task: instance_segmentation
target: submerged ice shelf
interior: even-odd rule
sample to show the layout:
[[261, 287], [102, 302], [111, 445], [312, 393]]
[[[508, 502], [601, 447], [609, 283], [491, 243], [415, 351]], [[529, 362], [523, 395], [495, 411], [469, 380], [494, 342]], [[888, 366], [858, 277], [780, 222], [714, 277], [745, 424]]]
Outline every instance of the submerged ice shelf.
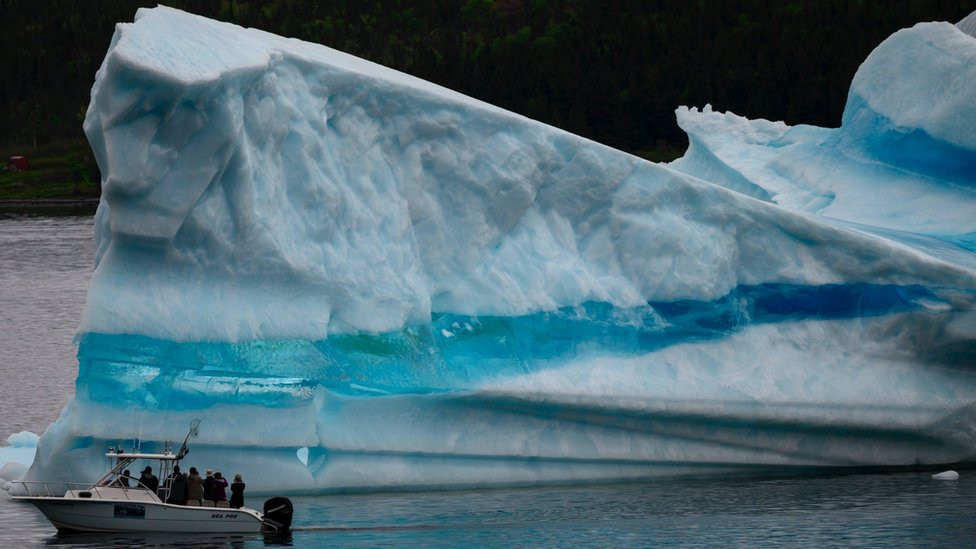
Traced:
[[105, 179], [96, 227], [97, 257], [80, 331], [77, 394], [42, 438], [28, 478], [69, 481], [101, 470], [105, 445], [140, 441], [145, 451], [181, 437], [191, 418], [204, 420], [190, 462], [243, 473], [254, 492], [470, 486], [724, 473], [763, 474], [822, 467], [953, 463], [976, 458], [976, 179], [976, 97], [972, 88], [976, 38], [947, 23], [926, 23], [896, 33], [867, 59], [855, 78], [841, 129], [801, 127], [682, 107], [677, 118], [692, 140], [687, 155], [668, 165], [654, 164], [340, 52], [159, 7], [139, 10], [134, 24], [120, 24], [95, 82], [85, 128]]

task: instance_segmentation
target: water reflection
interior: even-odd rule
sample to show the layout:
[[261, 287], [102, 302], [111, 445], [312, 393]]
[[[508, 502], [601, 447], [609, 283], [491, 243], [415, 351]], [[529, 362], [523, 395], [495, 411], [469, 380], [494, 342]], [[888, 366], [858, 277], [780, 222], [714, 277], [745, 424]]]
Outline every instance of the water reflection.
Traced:
[[963, 546], [976, 539], [976, 497], [976, 471], [963, 471], [959, 481], [934, 481], [929, 473], [876, 474], [770, 480], [729, 479], [721, 480], [677, 480], [613, 485], [407, 493], [357, 494], [291, 498], [295, 506], [295, 529], [288, 537], [171, 535], [60, 535], [29, 505], [16, 504], [4, 495], [0, 499], [0, 545], [19, 543], [88, 547], [123, 546], [221, 547], [318, 546], [458, 546], [465, 545], [520, 546], [726, 546], [730, 545]]

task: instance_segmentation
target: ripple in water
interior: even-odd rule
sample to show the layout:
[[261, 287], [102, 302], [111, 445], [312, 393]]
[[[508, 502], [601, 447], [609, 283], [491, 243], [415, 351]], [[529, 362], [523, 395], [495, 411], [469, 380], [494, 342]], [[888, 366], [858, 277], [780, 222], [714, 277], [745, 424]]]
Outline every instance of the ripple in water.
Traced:
[[81, 318], [88, 281], [92, 273], [94, 252], [93, 217], [66, 217], [0, 216], [0, 334], [0, 443], [11, 433], [26, 430], [39, 434], [56, 418], [72, 394], [78, 367], [73, 341]]
[[[286, 544], [302, 547], [415, 546], [433, 547], [482, 546], [550, 546], [554, 547], [689, 546], [966, 546], [976, 539], [975, 500], [976, 472], [963, 471], [959, 482], [932, 481], [930, 473], [877, 474], [769, 480], [730, 479], [722, 480], [689, 479], [615, 485], [409, 493], [355, 494], [295, 498], [295, 530], [287, 540], [258, 536], [136, 535], [87, 535], [59, 536], [32, 506], [14, 503], [4, 494], [0, 498], [0, 544], [7, 546], [17, 543], [98, 547], [110, 546], [257, 547]], [[260, 508], [263, 499], [251, 498], [247, 505]]]

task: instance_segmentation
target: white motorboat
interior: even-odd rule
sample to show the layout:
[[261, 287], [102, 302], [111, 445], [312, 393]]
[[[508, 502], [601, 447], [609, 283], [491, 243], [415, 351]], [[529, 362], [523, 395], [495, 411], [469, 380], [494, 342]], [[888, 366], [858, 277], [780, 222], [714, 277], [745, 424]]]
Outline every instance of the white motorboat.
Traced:
[[36, 506], [59, 531], [96, 532], [134, 532], [273, 533], [286, 531], [290, 527], [292, 507], [287, 498], [274, 498], [265, 503], [265, 514], [250, 508], [228, 508], [225, 500], [212, 506], [171, 504], [164, 501], [169, 485], [163, 482], [158, 494], [135, 479], [122, 476], [129, 465], [139, 460], [158, 460], [161, 478], [166, 479], [173, 468], [188, 451], [185, 440], [180, 452], [174, 454], [167, 448], [160, 454], [129, 452], [110, 448], [106, 456], [115, 459], [114, 467], [94, 483], [80, 483], [17, 481], [23, 488], [14, 500], [29, 502]]

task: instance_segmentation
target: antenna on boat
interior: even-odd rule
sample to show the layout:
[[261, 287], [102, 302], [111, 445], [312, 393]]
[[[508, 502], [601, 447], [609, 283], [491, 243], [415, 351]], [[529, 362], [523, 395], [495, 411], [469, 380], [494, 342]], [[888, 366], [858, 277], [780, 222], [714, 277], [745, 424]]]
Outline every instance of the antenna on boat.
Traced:
[[177, 460], [182, 459], [189, 451], [187, 444], [188, 440], [192, 437], [198, 436], [199, 427], [200, 421], [199, 419], [195, 419], [191, 421], [190, 428], [187, 434], [177, 455]]

